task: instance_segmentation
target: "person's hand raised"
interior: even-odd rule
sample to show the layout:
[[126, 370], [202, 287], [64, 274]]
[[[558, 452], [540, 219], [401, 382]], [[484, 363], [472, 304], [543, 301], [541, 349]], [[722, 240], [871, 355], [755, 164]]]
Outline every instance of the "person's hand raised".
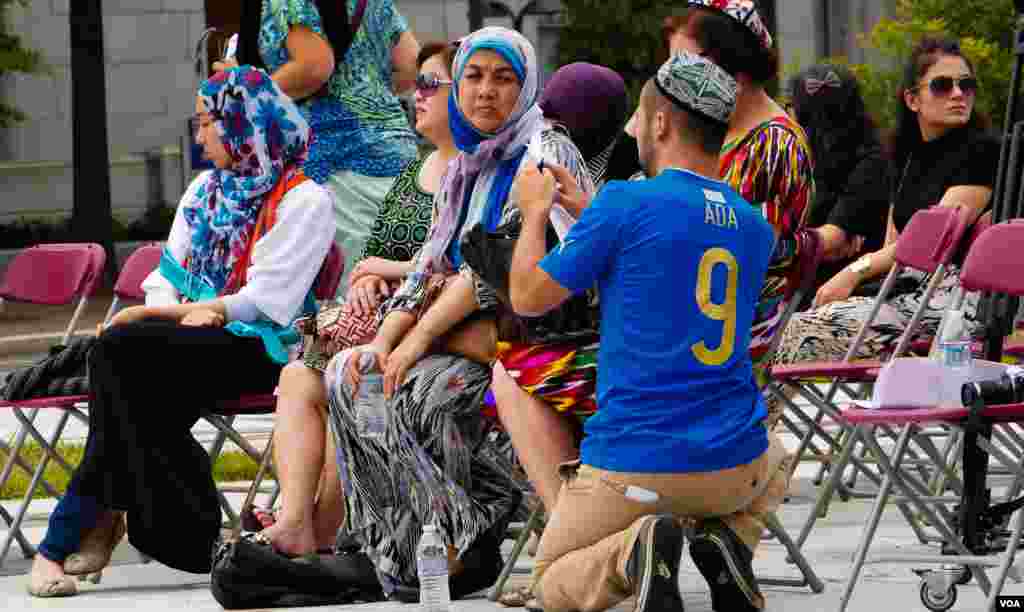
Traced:
[[590, 197], [580, 187], [572, 173], [560, 164], [546, 163], [544, 167], [552, 172], [555, 178], [559, 204], [563, 206], [572, 217], [578, 218], [590, 202]]
[[540, 216], [546, 217], [551, 209], [556, 188], [556, 181], [555, 176], [550, 169], [543, 168], [543, 160], [540, 165], [535, 167], [530, 163], [519, 173], [514, 182], [518, 197], [518, 206], [524, 219]]

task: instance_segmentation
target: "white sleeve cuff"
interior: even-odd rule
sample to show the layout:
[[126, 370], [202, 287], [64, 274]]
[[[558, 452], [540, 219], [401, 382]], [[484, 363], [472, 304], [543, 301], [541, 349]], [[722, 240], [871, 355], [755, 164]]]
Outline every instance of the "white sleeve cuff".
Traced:
[[225, 307], [226, 313], [226, 322], [236, 321], [251, 322], [264, 318], [264, 315], [251, 299], [244, 293], [237, 293], [220, 298]]

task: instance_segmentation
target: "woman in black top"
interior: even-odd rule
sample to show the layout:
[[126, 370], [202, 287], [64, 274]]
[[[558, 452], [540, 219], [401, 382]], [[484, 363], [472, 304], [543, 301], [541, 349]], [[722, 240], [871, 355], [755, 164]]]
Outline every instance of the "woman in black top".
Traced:
[[[813, 310], [795, 315], [786, 329], [775, 358], [776, 363], [841, 359], [870, 310], [872, 298], [850, 297], [858, 286], [887, 273], [894, 264], [895, 242], [914, 212], [932, 206], [963, 206], [974, 221], [989, 205], [999, 154], [999, 143], [984, 132], [981, 119], [973, 112], [977, 87], [972, 64], [964, 57], [957, 42], [944, 39], [925, 38], [915, 47], [904, 73], [890, 175], [891, 204], [885, 246], [861, 257], [831, 278], [816, 293]], [[856, 357], [877, 357], [894, 343], [921, 302], [925, 284], [919, 277], [916, 290], [889, 299], [879, 314]], [[942, 283], [926, 309], [922, 321], [922, 333], [933, 333], [959, 281], [955, 270]], [[976, 299], [968, 299], [964, 314], [972, 325]]]
[[[789, 82], [793, 113], [807, 134], [815, 161], [815, 195], [807, 223], [818, 230], [823, 239], [826, 261], [818, 269], [816, 289], [837, 274], [862, 252], [872, 252], [884, 247], [889, 199], [885, 178], [889, 164], [883, 155], [876, 127], [865, 107], [857, 80], [845, 67], [822, 64], [808, 67]], [[814, 295], [807, 295], [806, 305], [810, 304]]]

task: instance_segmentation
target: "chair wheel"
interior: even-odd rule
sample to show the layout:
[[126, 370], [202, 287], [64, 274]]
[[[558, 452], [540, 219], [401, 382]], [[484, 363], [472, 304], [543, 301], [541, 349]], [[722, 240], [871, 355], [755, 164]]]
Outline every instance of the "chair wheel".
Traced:
[[932, 589], [929, 585], [927, 581], [922, 581], [920, 587], [920, 598], [924, 606], [934, 612], [944, 612], [950, 609], [956, 602], [958, 593], [955, 585], [950, 586], [946, 591], [937, 591]]

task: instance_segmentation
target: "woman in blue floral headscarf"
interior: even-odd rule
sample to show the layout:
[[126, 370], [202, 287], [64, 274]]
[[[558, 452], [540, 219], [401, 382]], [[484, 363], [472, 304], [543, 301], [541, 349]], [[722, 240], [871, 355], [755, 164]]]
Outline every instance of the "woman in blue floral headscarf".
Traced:
[[218, 74], [200, 86], [196, 109], [200, 125], [197, 139], [217, 168], [196, 177], [181, 200], [159, 269], [145, 279], [146, 305], [121, 310], [98, 339], [88, 357], [90, 430], [83, 459], [53, 514], [32, 570], [28, 592], [41, 597], [72, 595], [77, 591], [71, 575], [100, 573], [130, 522], [129, 540], [138, 550], [176, 569], [199, 573], [209, 572], [211, 546], [219, 534], [221, 513], [208, 454], [189, 432], [201, 414], [218, 400], [271, 391], [288, 356], [288, 345], [298, 339], [291, 325], [303, 311], [316, 307], [310, 289], [333, 238], [330, 194], [301, 173], [311, 131], [295, 105], [263, 71], [241, 66]]

